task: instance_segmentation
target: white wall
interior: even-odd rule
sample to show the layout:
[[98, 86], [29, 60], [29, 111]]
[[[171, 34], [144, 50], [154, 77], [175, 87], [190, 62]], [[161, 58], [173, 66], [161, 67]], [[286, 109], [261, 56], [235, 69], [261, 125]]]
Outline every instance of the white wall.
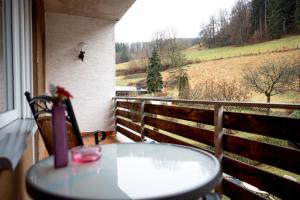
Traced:
[[[81, 131], [108, 130], [113, 130], [112, 98], [115, 94], [115, 54], [114, 23], [112, 22], [99, 19], [63, 14], [53, 13], [47, 12], [46, 17], [46, 87], [51, 83], [58, 84], [66, 88], [73, 94], [74, 98], [72, 102], [74, 109]], [[78, 45], [81, 41], [88, 44], [84, 62], [78, 59], [79, 50]]]

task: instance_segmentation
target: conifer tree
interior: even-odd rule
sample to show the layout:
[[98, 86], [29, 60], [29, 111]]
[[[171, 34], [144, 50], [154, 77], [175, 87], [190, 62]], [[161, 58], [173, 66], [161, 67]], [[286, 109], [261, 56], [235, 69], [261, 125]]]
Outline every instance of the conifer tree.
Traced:
[[295, 15], [295, 28], [298, 33], [300, 33], [300, 0], [296, 0], [296, 4]]
[[161, 90], [163, 86], [163, 82], [162, 77], [160, 72], [162, 67], [161, 61], [157, 50], [155, 47], [150, 58], [149, 59], [149, 64], [147, 70], [147, 88], [149, 93], [153, 93], [157, 92]]
[[187, 75], [186, 70], [182, 69], [181, 69], [178, 79], [177, 88], [178, 86], [178, 97], [181, 99], [188, 99], [190, 95], [189, 96], [190, 88], [188, 77], [188, 73]]
[[275, 38], [281, 36], [283, 32], [283, 25], [282, 6], [282, 0], [270, 0], [269, 7], [269, 18], [268, 31], [271, 37]]

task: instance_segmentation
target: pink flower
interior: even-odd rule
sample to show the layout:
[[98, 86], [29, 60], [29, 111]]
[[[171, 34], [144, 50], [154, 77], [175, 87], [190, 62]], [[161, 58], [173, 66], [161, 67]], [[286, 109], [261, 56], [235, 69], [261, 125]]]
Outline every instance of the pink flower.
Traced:
[[60, 86], [55, 86], [52, 84], [51, 83], [49, 87], [50, 89], [51, 95], [55, 98], [56, 98], [60, 100], [64, 100], [68, 99], [73, 98], [73, 97], [69, 91], [68, 91], [64, 88]]

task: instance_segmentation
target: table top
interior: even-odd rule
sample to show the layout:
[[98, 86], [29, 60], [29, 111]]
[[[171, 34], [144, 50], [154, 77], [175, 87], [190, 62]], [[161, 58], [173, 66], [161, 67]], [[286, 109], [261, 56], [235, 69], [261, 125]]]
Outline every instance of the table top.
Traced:
[[179, 145], [161, 144], [147, 144], [136, 143], [132, 144], [113, 144], [101, 145], [102, 149], [102, 155], [101, 159], [95, 162], [91, 163], [80, 164], [70, 161], [67, 167], [56, 169], [53, 166], [53, 155], [37, 163], [28, 171], [26, 179], [27, 190], [33, 198], [64, 199], [170, 199], [174, 198], [191, 199], [196, 199], [206, 194], [214, 188], [218, 182], [220, 177], [220, 166], [216, 158], [209, 154], [200, 150]]

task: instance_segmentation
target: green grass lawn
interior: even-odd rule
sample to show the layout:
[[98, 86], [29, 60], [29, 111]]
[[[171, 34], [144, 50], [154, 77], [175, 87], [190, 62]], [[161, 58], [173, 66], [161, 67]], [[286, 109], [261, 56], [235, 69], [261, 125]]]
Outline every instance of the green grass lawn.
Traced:
[[183, 51], [184, 54], [188, 60], [197, 60], [204, 61], [217, 59], [222, 58], [236, 57], [239, 56], [253, 54], [257, 54], [270, 52], [290, 49], [299, 48], [300, 48], [300, 36], [290, 36], [292, 37], [288, 37], [280, 39], [262, 43], [237, 47], [231, 47], [233, 46], [227, 47], [207, 49], [202, 49], [200, 50], [196, 48], [194, 48]]
[[134, 84], [142, 80], [146, 79], [146, 73], [139, 73], [137, 74], [133, 74], [125, 76], [118, 76], [116, 77], [117, 85], [120, 86], [127, 86], [131, 84]]
[[125, 63], [116, 64], [116, 70], [127, 69], [129, 66], [129, 62], [125, 62]]

